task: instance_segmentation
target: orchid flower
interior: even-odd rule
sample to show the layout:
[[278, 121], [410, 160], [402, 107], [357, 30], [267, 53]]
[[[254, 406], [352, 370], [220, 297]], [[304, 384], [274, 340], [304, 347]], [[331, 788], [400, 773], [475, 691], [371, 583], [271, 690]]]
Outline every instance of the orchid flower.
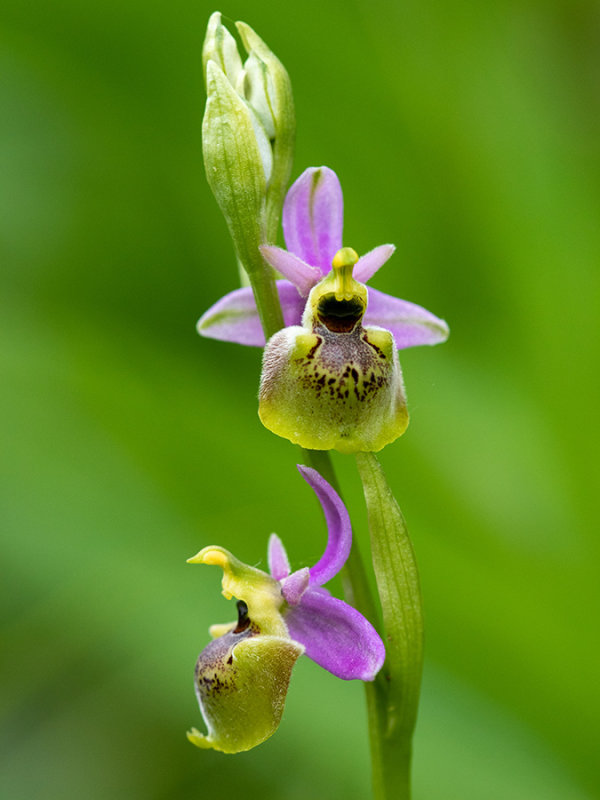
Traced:
[[341, 248], [333, 258], [332, 271], [310, 291], [301, 326], [289, 326], [271, 337], [264, 351], [259, 396], [259, 418], [269, 430], [307, 449], [322, 450], [336, 449], [343, 452], [377, 451], [404, 433], [409, 419], [401, 370], [392, 333], [379, 327], [364, 327], [362, 323], [367, 304], [367, 287], [352, 278], [352, 271], [359, 258], [352, 248]]
[[[334, 255], [342, 248], [343, 214], [343, 198], [340, 183], [334, 171], [326, 167], [306, 169], [288, 191], [284, 204], [282, 222], [287, 251], [273, 245], [264, 244], [260, 248], [263, 257], [273, 268], [287, 279], [276, 281], [286, 327], [300, 324], [309, 292], [330, 272]], [[368, 288], [368, 301], [364, 319], [364, 326], [379, 326], [391, 332], [397, 349], [441, 343], [448, 337], [448, 328], [445, 322], [418, 305]], [[264, 347], [265, 341], [251, 287], [246, 287], [231, 292], [223, 297], [200, 318], [196, 329], [203, 336], [246, 345]], [[396, 250], [392, 244], [383, 244], [359, 258], [354, 268], [354, 278], [361, 283], [368, 281]]]
[[192, 728], [187, 737], [197, 746], [232, 753], [253, 748], [273, 734], [280, 722], [292, 669], [298, 657], [303, 653], [339, 678], [372, 681], [386, 658], [383, 642], [371, 624], [357, 611], [346, 603], [330, 595], [323, 585], [338, 573], [348, 558], [352, 537], [348, 512], [336, 492], [314, 469], [298, 466], [300, 473], [316, 494], [323, 509], [328, 528], [328, 541], [323, 555], [315, 565], [291, 572], [286, 552], [280, 539], [274, 534], [270, 536], [268, 551], [269, 574], [241, 562], [221, 546], [208, 546], [191, 559], [189, 563], [214, 564], [223, 568], [222, 593], [228, 599], [238, 597], [238, 623], [212, 626], [209, 632], [217, 638], [200, 653], [195, 672], [195, 685], [201, 711], [208, 729], [207, 736]]

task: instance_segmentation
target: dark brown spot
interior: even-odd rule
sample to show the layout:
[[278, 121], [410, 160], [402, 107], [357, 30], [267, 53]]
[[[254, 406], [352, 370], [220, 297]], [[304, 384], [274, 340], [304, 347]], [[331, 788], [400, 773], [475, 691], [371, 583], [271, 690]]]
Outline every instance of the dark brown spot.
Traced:
[[322, 342], [322, 338], [321, 337], [317, 337], [317, 341], [316, 343], [307, 354], [306, 357], [309, 361], [313, 359], [317, 350]]
[[384, 352], [377, 345], [370, 341], [366, 335], [364, 337], [364, 341], [377, 353], [378, 357], [384, 360], [386, 360], [386, 356]]

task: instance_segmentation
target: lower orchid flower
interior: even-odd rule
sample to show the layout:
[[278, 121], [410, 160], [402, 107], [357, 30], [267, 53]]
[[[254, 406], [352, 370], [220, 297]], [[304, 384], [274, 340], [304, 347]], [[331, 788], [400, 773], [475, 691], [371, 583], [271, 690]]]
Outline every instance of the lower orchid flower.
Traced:
[[298, 466], [300, 473], [315, 492], [323, 509], [328, 528], [328, 541], [323, 556], [315, 565], [292, 572], [281, 540], [273, 533], [270, 538], [268, 552], [269, 574], [241, 562], [225, 549], [217, 546], [206, 547], [188, 562], [219, 565], [223, 570], [222, 591], [226, 598], [238, 597], [238, 622], [212, 627], [210, 633], [217, 638], [200, 653], [195, 672], [195, 687], [208, 735], [193, 729], [187, 734], [190, 741], [201, 748], [212, 748], [228, 753], [242, 752], [258, 745], [274, 733], [280, 723], [292, 669], [298, 657], [303, 653], [336, 676], [345, 679], [373, 680], [386, 658], [383, 642], [369, 621], [348, 604], [330, 595], [323, 585], [338, 573], [348, 558], [352, 536], [348, 512], [336, 492], [314, 469]]

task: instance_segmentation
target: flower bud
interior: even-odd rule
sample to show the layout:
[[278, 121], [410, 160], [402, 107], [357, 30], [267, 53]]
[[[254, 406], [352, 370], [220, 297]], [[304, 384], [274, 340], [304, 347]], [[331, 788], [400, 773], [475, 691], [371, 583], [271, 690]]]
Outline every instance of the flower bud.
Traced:
[[245, 89], [245, 96], [258, 115], [271, 142], [273, 151], [273, 166], [267, 194], [267, 239], [275, 242], [281, 208], [291, 173], [295, 138], [295, 115], [291, 83], [289, 76], [283, 65], [251, 27], [242, 22], [237, 22], [236, 26], [249, 55], [244, 65], [246, 74]]
[[266, 193], [266, 168], [270, 170], [270, 149], [266, 135], [246, 103], [235, 91], [225, 74], [215, 61], [209, 60], [207, 64], [207, 101], [203, 124], [203, 153], [207, 179], [228, 225], [237, 254], [247, 271], [251, 272], [256, 262], [256, 253], [264, 235], [264, 208]]
[[223, 71], [231, 85], [235, 87], [237, 85], [242, 68], [242, 61], [238, 51], [235, 39], [221, 22], [221, 16], [220, 12], [214, 12], [210, 17], [204, 42], [202, 54], [205, 82], [206, 82], [207, 64], [209, 60], [214, 61]]
[[249, 55], [243, 65], [234, 38], [222, 23], [220, 13], [216, 12], [210, 17], [203, 49], [203, 61], [207, 92], [207, 101], [202, 133], [204, 160], [208, 181], [229, 227], [239, 260], [252, 279], [252, 273], [269, 269], [262, 260], [257, 246], [275, 237], [284, 194], [291, 170], [295, 124], [291, 87], [287, 73], [279, 61], [255, 32], [244, 23], [238, 22], [237, 27]]

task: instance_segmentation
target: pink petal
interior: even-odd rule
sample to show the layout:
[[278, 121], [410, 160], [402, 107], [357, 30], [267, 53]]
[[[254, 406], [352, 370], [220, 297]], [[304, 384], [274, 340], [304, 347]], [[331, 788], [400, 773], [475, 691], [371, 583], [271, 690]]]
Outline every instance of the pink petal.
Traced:
[[298, 469], [306, 481], [314, 490], [323, 508], [328, 529], [328, 539], [325, 551], [318, 563], [310, 568], [310, 579], [311, 585], [322, 585], [338, 573], [346, 561], [350, 552], [352, 540], [352, 534], [351, 525], [348, 513], [340, 497], [315, 469], [298, 465]]
[[299, 604], [288, 608], [284, 616], [291, 638], [305, 646], [305, 654], [318, 664], [338, 677], [346, 680], [355, 679], [372, 681], [385, 660], [385, 648], [381, 639], [371, 624], [356, 610], [344, 602], [321, 591], [309, 588], [303, 596]]
[[391, 256], [395, 250], [395, 246], [390, 244], [386, 244], [377, 247], [366, 254], [360, 257], [353, 270], [353, 277], [358, 281], [365, 284]]
[[290, 574], [290, 567], [286, 551], [280, 539], [274, 532], [269, 538], [268, 549], [268, 561], [270, 574], [275, 580], [280, 581], [285, 578]]
[[[249, 286], [230, 292], [219, 300], [207, 311], [203, 314], [197, 324], [198, 333], [206, 337], [246, 345], [264, 347], [265, 341], [252, 290]], [[277, 281], [276, 284], [282, 308], [285, 326], [300, 325], [305, 304], [294, 285], [287, 281]]]
[[340, 183], [334, 171], [326, 167], [306, 169], [288, 191], [283, 208], [283, 230], [287, 249], [311, 266], [318, 267], [323, 275], [329, 273], [333, 256], [342, 246], [343, 216], [343, 198]]
[[421, 345], [433, 345], [443, 342], [448, 338], [449, 330], [446, 322], [425, 309], [415, 304], [383, 293], [369, 287], [368, 292], [368, 306], [363, 321], [365, 327], [373, 325], [387, 329], [393, 334], [397, 348], [401, 349]]
[[293, 254], [276, 246], [267, 245], [263, 245], [259, 248], [266, 261], [289, 281], [295, 285], [299, 292], [303, 297], [307, 296], [314, 285], [320, 281], [322, 276], [318, 268], [310, 266]]
[[282, 593], [289, 605], [294, 606], [298, 604], [309, 586], [310, 578], [309, 569], [305, 567], [283, 579], [281, 583]]

